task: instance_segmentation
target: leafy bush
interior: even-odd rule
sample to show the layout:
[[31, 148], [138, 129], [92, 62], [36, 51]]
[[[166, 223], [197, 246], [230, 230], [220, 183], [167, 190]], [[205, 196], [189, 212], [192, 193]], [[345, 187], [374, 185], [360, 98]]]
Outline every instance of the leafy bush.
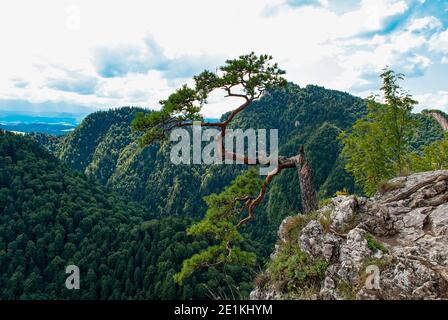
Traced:
[[327, 198], [320, 200], [319, 204], [319, 208], [325, 207], [326, 206], [331, 202], [332, 198], [330, 197], [328, 198]]
[[283, 246], [272, 261], [268, 264], [268, 269], [275, 286], [279, 291], [294, 295], [300, 295], [311, 290], [318, 290], [321, 282], [324, 278], [328, 264], [324, 259], [312, 260], [309, 255], [302, 251], [297, 244], [288, 243]]
[[383, 82], [381, 89], [384, 95], [385, 104], [379, 102], [373, 97], [369, 99], [369, 113], [365, 119], [358, 119], [350, 131], [344, 132], [339, 136], [344, 146], [342, 152], [347, 161], [346, 170], [354, 175], [356, 181], [362, 185], [366, 194], [371, 196], [375, 193], [380, 182], [405, 173], [411, 167], [411, 152], [412, 148], [410, 141], [415, 134], [418, 123], [412, 115], [413, 106], [417, 104], [406, 91], [398, 85], [398, 81], [403, 79], [403, 75], [397, 74], [389, 69], [385, 69], [381, 75]]
[[423, 148], [423, 154], [414, 153], [412, 156], [412, 167], [415, 172], [438, 170], [444, 169], [448, 169], [448, 133], [446, 133], [445, 138], [435, 142]]

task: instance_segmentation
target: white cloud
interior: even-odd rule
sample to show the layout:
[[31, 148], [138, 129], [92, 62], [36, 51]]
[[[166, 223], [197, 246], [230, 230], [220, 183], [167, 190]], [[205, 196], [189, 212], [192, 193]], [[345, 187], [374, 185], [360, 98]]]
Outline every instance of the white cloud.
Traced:
[[444, 31], [439, 33], [434, 34], [430, 41], [430, 48], [432, 51], [439, 52], [446, 54], [448, 54], [448, 28]]
[[117, 77], [105, 80], [103, 80], [96, 95], [106, 100], [116, 100], [123, 101], [122, 105], [135, 105], [148, 106], [153, 108], [157, 107], [158, 101], [166, 97], [170, 92], [171, 88], [166, 79], [162, 78], [160, 72], [154, 71], [149, 71], [145, 74], [131, 74], [126, 77]]
[[417, 101], [419, 101], [419, 105], [418, 110], [429, 109], [439, 109], [445, 112], [448, 112], [448, 91], [439, 91], [435, 93], [429, 93], [421, 95], [416, 96]]
[[442, 24], [440, 20], [433, 16], [429, 16], [427, 17], [419, 18], [412, 21], [409, 26], [408, 29], [410, 31], [414, 31], [412, 32], [428, 29], [430, 30], [435, 29], [442, 27]]
[[[411, 7], [420, 2], [416, 0], [365, 0], [341, 11], [334, 10], [337, 1], [312, 1], [294, 1], [309, 5], [286, 5], [285, 0], [233, 0], [221, 1], [199, 0], [128, 1], [106, 0], [88, 1], [51, 0], [31, 1], [18, 0], [0, 3], [0, 37], [2, 44], [2, 56], [0, 60], [0, 99], [27, 99], [31, 101], [67, 101], [99, 107], [138, 104], [155, 107], [159, 101], [201, 68], [220, 64], [223, 60], [253, 51], [272, 54], [287, 73], [287, 78], [301, 85], [316, 84], [360, 94], [377, 87], [377, 73], [388, 64], [412, 76], [420, 76], [432, 63], [448, 62], [448, 31], [439, 16], [427, 15], [416, 17], [407, 16]], [[205, 108], [207, 115], [215, 116], [231, 107], [224, 103]], [[71, 29], [70, 21], [79, 13], [79, 28]]]

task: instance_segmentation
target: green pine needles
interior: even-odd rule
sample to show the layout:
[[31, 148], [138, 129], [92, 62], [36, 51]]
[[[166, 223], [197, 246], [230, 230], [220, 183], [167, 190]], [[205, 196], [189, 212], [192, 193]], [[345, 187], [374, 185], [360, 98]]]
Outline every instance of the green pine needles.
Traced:
[[197, 269], [207, 267], [217, 266], [223, 264], [254, 265], [256, 261], [256, 255], [251, 252], [244, 251], [239, 245], [244, 239], [237, 226], [244, 208], [241, 202], [250, 197], [255, 197], [258, 193], [262, 185], [262, 181], [259, 177], [257, 170], [255, 168], [245, 172], [236, 178], [224, 191], [219, 194], [212, 194], [204, 198], [209, 207], [203, 220], [191, 226], [187, 231], [190, 236], [205, 236], [210, 238], [214, 244], [183, 262], [181, 271], [174, 276], [175, 281], [180, 283]]
[[[214, 72], [206, 70], [194, 77], [194, 86], [184, 85], [171, 94], [166, 100], [160, 101], [162, 109], [146, 115], [142, 113], [138, 114], [131, 127], [136, 131], [144, 132], [139, 142], [143, 146], [149, 145], [154, 142], [166, 139], [170, 131], [178, 127], [192, 126], [193, 121], [200, 121], [203, 125], [224, 128], [232, 121], [233, 117], [263, 95], [267, 89], [286, 85], [286, 80], [281, 76], [286, 73], [278, 67], [277, 63], [272, 63], [272, 55], [257, 55], [253, 52], [227, 61]], [[244, 99], [244, 103], [235, 110], [226, 121], [215, 123], [206, 123], [201, 113], [202, 108], [207, 102], [209, 95], [215, 90], [220, 90], [224, 93], [226, 98], [231, 97]]]

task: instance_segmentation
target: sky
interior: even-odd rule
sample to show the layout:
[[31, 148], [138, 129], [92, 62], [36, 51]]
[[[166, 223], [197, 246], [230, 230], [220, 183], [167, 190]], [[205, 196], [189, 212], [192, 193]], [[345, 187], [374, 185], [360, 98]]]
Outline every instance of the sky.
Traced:
[[[181, 0], [123, 1], [11, 0], [0, 2], [0, 113], [8, 111], [21, 111], [45, 115], [56, 112], [85, 113], [101, 109], [131, 105], [159, 109], [158, 102], [184, 83], [191, 83], [192, 76], [206, 69], [213, 70], [227, 59], [254, 51], [258, 54], [270, 54], [287, 73], [285, 78], [301, 86], [312, 84], [343, 91], [364, 97], [376, 92], [380, 85], [378, 74], [386, 65], [408, 77], [402, 84], [419, 102], [416, 111], [426, 108], [436, 108], [448, 112], [448, 0]], [[217, 117], [234, 106], [214, 98], [204, 111], [206, 117]]]

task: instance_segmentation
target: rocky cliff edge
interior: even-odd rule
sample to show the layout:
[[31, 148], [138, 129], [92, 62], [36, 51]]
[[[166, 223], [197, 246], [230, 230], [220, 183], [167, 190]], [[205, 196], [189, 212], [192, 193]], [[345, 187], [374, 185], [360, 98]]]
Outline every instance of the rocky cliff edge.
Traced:
[[256, 287], [251, 294], [251, 299], [448, 299], [448, 171], [434, 171], [396, 178], [382, 185], [379, 192], [371, 199], [352, 196], [336, 196], [315, 213], [288, 217], [282, 222], [278, 233], [279, 239], [266, 271], [260, 274], [256, 280]]

